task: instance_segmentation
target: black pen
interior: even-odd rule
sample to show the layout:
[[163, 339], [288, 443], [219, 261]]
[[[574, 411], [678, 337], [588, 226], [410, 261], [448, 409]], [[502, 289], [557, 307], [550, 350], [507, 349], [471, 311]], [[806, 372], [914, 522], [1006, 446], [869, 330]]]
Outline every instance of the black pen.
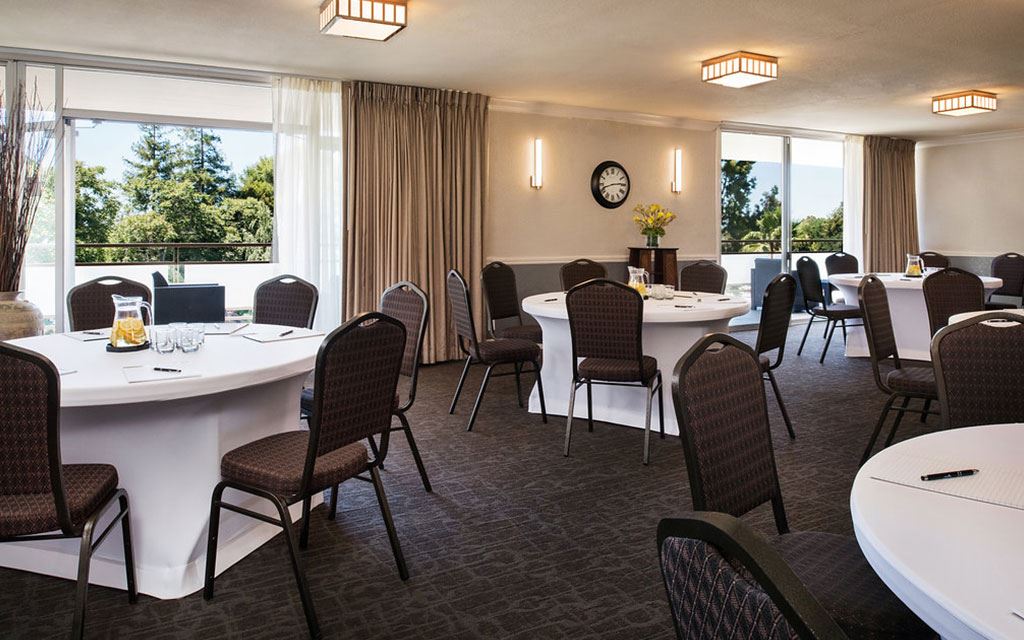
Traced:
[[179, 373], [182, 371], [179, 369], [168, 368], [158, 367], [153, 367], [153, 370], [159, 372], [175, 373]]
[[693, 308], [693, 305], [683, 305], [675, 304], [677, 305], [673, 305], [677, 308]]
[[545, 299], [544, 302], [552, 302], [557, 301], [557, 298], [552, 298], [548, 299]]
[[104, 333], [99, 331], [83, 331], [83, 334], [92, 335], [104, 335]]
[[924, 475], [920, 476], [922, 481], [932, 481], [937, 480], [957, 478], [971, 476], [979, 473], [979, 469], [965, 469], [963, 470], [958, 470]]
[[283, 337], [291, 334], [295, 331], [290, 329], [281, 333], [280, 333], [278, 337]]
[[732, 298], [726, 297], [722, 298], [717, 299], [717, 301], [728, 301]]

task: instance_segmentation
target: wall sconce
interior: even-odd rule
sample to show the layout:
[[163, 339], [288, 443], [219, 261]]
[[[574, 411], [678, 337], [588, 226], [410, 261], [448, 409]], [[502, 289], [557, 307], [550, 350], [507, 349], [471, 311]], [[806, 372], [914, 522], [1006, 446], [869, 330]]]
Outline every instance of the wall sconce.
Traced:
[[535, 138], [533, 142], [533, 165], [530, 183], [531, 187], [537, 189], [542, 188], [543, 182], [543, 143], [541, 138]]
[[673, 155], [673, 180], [671, 186], [672, 193], [682, 193], [682, 148], [675, 148]]

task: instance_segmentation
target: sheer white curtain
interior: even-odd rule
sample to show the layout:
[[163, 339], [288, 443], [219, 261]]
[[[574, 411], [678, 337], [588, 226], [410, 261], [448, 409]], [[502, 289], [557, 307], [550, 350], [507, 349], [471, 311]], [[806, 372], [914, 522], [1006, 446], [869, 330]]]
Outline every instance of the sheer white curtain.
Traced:
[[274, 127], [276, 141], [275, 164], [275, 225], [277, 260], [282, 273], [289, 273], [308, 280], [318, 287], [320, 294], [315, 327], [328, 332], [341, 324], [342, 281], [343, 211], [342, 83], [293, 77], [275, 79], [273, 87]]
[[844, 251], [857, 257], [861, 265], [861, 270], [865, 269], [863, 210], [864, 192], [864, 136], [848, 135], [844, 141], [844, 220], [843, 243]]

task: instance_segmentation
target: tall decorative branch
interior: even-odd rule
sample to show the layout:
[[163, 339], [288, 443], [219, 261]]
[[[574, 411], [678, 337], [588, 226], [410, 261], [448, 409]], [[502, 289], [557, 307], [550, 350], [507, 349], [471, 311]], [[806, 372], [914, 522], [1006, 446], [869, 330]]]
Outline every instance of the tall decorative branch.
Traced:
[[21, 273], [32, 227], [39, 204], [45, 177], [53, 158], [50, 152], [57, 124], [43, 116], [53, 111], [44, 107], [35, 88], [30, 96], [22, 84], [14, 92], [9, 104], [4, 104], [4, 97], [0, 94], [0, 182], [0, 291], [17, 291], [20, 287]]

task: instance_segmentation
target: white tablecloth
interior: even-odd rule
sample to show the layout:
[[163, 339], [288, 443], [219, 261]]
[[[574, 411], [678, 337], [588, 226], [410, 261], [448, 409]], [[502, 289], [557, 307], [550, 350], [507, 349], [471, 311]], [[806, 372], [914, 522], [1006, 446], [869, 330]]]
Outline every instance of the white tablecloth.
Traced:
[[[923, 278], [907, 278], [897, 272], [874, 274], [880, 277], [886, 288], [892, 321], [899, 354], [902, 359], [930, 361], [930, 327], [922, 288]], [[829, 282], [838, 288], [847, 304], [858, 305], [858, 287], [865, 274], [835, 274], [829, 277]], [[846, 345], [846, 357], [870, 357], [863, 327], [849, 327]], [[1002, 286], [1002, 279], [982, 276], [982, 281], [988, 294]]]
[[[220, 478], [220, 459], [226, 451], [273, 433], [299, 429], [299, 390], [314, 364], [322, 336], [261, 345], [242, 336], [209, 336], [199, 353], [159, 354], [153, 351], [117, 354], [105, 352], [105, 341], [80, 342], [61, 334], [11, 341], [48, 356], [61, 371], [74, 370], [61, 376], [61, 439], [63, 463], [109, 463], [117, 468], [120, 484], [129, 493], [139, 591], [160, 598], [181, 598], [202, 588], [210, 494]], [[0, 544], [0, 565], [74, 579], [77, 564], [78, 540]], [[278, 533], [281, 529], [226, 511], [222, 515], [217, 572], [223, 571]], [[90, 583], [125, 589], [122, 550], [119, 534], [106, 540], [93, 557]], [[159, 366], [200, 372], [200, 377], [128, 384], [121, 368], [128, 365]], [[253, 331], [277, 333], [287, 328], [255, 325], [238, 333]], [[250, 498], [241, 503], [269, 514], [274, 510]], [[230, 501], [240, 499], [231, 489], [225, 494]]]
[[[851, 512], [858, 541], [869, 563], [894, 593], [945, 639], [1024, 639], [1024, 620], [1011, 613], [1016, 611], [1024, 615], [1024, 510], [933, 492], [950, 490], [963, 491], [987, 473], [990, 480], [1018, 477], [1024, 480], [1020, 457], [1024, 447], [1024, 424], [953, 429], [918, 437], [880, 451], [863, 466], [855, 479], [851, 496]], [[890, 478], [923, 460], [927, 473], [972, 468], [981, 470], [977, 477], [916, 484], [927, 485], [927, 490], [875, 479]], [[988, 498], [997, 499], [1021, 492], [1021, 482], [1008, 482], [1008, 491], [992, 491]]]
[[[663, 377], [666, 433], [679, 434], [671, 396], [672, 373], [677, 362], [688, 349], [706, 334], [716, 332], [727, 333], [729, 320], [749, 312], [749, 300], [737, 298], [719, 301], [722, 295], [695, 293], [693, 298], [676, 298], [672, 300], [645, 300], [644, 305], [643, 346], [645, 355], [656, 358]], [[547, 410], [550, 414], [566, 416], [568, 409], [569, 393], [572, 381], [572, 349], [564, 292], [534, 295], [523, 300], [523, 309], [537, 320], [543, 331], [543, 378]], [[593, 408], [595, 420], [643, 428], [647, 396], [642, 389], [602, 385], [593, 385]], [[574, 410], [576, 416], [586, 419], [585, 389], [581, 389]], [[536, 413], [540, 411], [539, 399], [535, 388], [530, 397], [529, 411]], [[652, 413], [652, 429], [658, 429], [656, 405]], [[675, 307], [682, 304], [694, 306], [690, 308]]]

